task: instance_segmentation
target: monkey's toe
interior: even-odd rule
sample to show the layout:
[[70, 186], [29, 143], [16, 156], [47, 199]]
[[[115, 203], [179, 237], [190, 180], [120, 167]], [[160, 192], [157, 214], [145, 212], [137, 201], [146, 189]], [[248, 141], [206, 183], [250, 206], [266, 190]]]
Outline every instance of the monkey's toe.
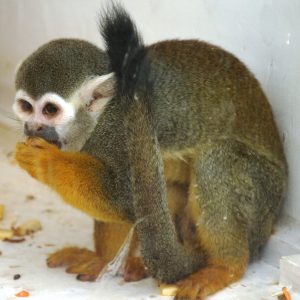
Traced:
[[47, 262], [48, 267], [52, 268], [59, 267], [66, 267], [66, 272], [73, 274], [78, 274], [77, 279], [83, 281], [94, 281], [98, 276], [101, 271], [105, 265], [105, 262], [94, 252], [87, 249], [80, 248], [74, 247], [69, 247], [58, 251], [52, 254], [48, 257]]
[[190, 280], [183, 280], [183, 281], [178, 284], [177, 283], [178, 288], [174, 300], [202, 300], [204, 299], [204, 295], [201, 286], [201, 284]]
[[123, 274], [124, 281], [129, 282], [138, 281], [143, 279], [149, 276], [149, 275], [141, 258], [139, 257], [129, 257], [126, 261]]
[[67, 247], [53, 253], [48, 256], [47, 263], [48, 267], [52, 268], [59, 267], [64, 267], [62, 266], [68, 267], [74, 264], [81, 262], [86, 261], [86, 258], [91, 256], [92, 254], [94, 257], [95, 253], [94, 252], [87, 249], [80, 248], [76, 247]]
[[65, 272], [73, 274], [78, 274], [77, 279], [81, 281], [95, 281], [103, 268], [107, 264], [100, 257], [95, 255], [94, 253], [94, 257], [90, 256], [91, 257], [86, 257], [86, 261], [79, 263], [74, 264], [67, 268]]
[[95, 281], [98, 277], [98, 276], [100, 273], [100, 272], [97, 274], [92, 275], [84, 274], [78, 274], [76, 277], [77, 280], [84, 282], [91, 282]]

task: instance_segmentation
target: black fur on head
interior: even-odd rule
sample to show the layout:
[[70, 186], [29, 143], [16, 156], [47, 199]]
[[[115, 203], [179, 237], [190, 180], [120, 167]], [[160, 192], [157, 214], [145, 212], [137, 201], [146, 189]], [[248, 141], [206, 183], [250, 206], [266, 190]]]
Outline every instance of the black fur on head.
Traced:
[[103, 12], [100, 16], [100, 20], [99, 24], [100, 32], [104, 40], [106, 47], [106, 51], [109, 57], [111, 70], [115, 73], [117, 84], [117, 95], [133, 95], [138, 84], [141, 88], [145, 83], [144, 79], [148, 78], [149, 70], [149, 65], [146, 58], [146, 50], [141, 37], [134, 23], [131, 18], [121, 5], [114, 3]]

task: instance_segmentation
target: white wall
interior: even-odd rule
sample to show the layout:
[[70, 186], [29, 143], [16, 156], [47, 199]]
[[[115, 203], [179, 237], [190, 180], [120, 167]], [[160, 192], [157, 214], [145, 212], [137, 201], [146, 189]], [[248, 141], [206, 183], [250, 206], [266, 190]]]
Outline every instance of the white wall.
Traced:
[[[296, 218], [300, 219], [300, 183], [300, 120], [300, 0], [191, 0], [187, 1], [177, 0], [124, 0], [122, 2], [135, 19], [147, 43], [151, 43], [157, 40], [175, 38], [196, 38], [205, 40], [222, 46], [235, 54], [245, 62], [260, 80], [271, 103], [281, 131], [285, 138], [285, 146], [290, 168], [289, 200], [287, 204], [287, 211]], [[87, 1], [83, 0], [0, 0], [0, 122], [4, 112], [10, 108], [13, 95], [13, 71], [17, 63], [40, 45], [54, 38], [63, 37], [80, 37], [101, 45], [96, 24], [98, 8], [109, 1], [91, 0]]]

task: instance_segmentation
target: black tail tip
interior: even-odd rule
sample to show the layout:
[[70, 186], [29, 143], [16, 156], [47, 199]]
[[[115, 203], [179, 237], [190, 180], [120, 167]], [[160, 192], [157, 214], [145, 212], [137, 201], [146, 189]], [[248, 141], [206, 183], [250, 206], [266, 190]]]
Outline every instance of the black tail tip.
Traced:
[[99, 28], [105, 44], [106, 50], [109, 56], [111, 62], [112, 68], [114, 72], [118, 73], [122, 67], [125, 59], [132, 54], [132, 51], [136, 52], [136, 49], [143, 46], [143, 42], [138, 32], [134, 22], [130, 16], [126, 11], [123, 6], [118, 3], [113, 2], [101, 13], [99, 21]]
[[141, 37], [137, 29], [135, 24], [130, 16], [123, 7], [123, 6], [118, 3], [113, 2], [101, 13], [99, 25], [100, 32], [104, 40], [108, 56], [110, 61], [111, 71], [115, 73], [119, 92], [127, 92], [134, 87], [139, 77], [139, 72], [145, 56], [146, 51]]

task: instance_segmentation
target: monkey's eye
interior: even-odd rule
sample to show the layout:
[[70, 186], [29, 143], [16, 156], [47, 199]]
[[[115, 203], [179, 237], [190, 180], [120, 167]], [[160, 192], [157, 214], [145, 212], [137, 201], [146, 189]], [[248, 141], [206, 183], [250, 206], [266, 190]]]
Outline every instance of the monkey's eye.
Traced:
[[28, 101], [21, 99], [17, 101], [19, 102], [19, 103], [22, 110], [22, 111], [30, 113], [33, 111], [33, 108], [31, 104]]
[[59, 110], [59, 108], [55, 105], [51, 103], [47, 103], [44, 107], [43, 110], [43, 114], [48, 116], [52, 116], [56, 115]]

